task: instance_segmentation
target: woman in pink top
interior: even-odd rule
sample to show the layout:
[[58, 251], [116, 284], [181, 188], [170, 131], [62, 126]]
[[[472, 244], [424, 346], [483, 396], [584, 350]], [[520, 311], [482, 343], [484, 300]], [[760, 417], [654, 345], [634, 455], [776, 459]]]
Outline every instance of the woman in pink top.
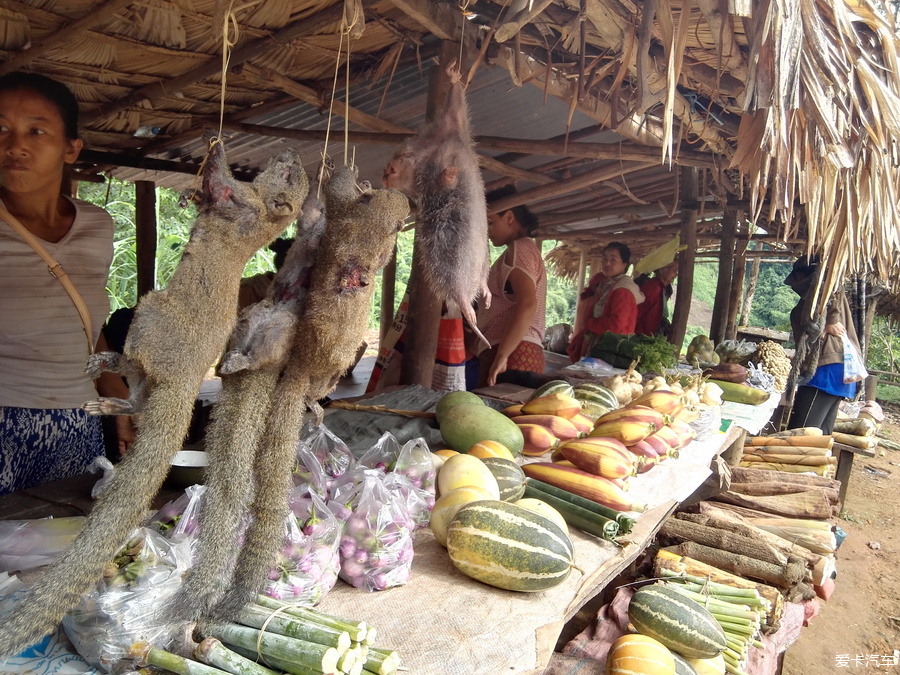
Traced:
[[[489, 238], [494, 246], [506, 246], [505, 250], [491, 267], [488, 279], [488, 287], [492, 295], [491, 308], [479, 311], [478, 324], [492, 348], [479, 353], [479, 386], [496, 384], [498, 375], [507, 371], [528, 371], [542, 374], [545, 364], [542, 343], [545, 329], [546, 273], [540, 249], [531, 236], [538, 227], [537, 218], [523, 205], [488, 216]], [[516, 193], [514, 188], [502, 188], [486, 195], [488, 203]]]

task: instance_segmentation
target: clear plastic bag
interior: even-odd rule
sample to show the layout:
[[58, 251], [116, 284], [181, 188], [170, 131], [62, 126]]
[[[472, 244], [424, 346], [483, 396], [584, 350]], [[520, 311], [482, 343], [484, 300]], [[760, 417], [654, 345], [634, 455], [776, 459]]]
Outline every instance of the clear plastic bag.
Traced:
[[[401, 447], [391, 432], [385, 432], [375, 445], [360, 458], [359, 464], [365, 466], [385, 471], [391, 487], [401, 492], [417, 527], [423, 527], [428, 524], [431, 510], [434, 506], [436, 474], [429, 447], [423, 438], [413, 438]], [[398, 480], [395, 475], [403, 480]]]
[[71, 517], [0, 521], [0, 571], [22, 571], [48, 564], [53, 561], [64, 548], [75, 539], [85, 520], [83, 516]]
[[291, 500], [293, 512], [286, 518], [284, 547], [277, 563], [270, 571], [265, 594], [281, 601], [309, 606], [317, 604], [336, 583], [340, 565], [338, 549], [344, 524], [335, 517], [319, 495], [312, 493], [305, 497]]
[[160, 508], [150, 519], [149, 526], [170, 539], [193, 538], [197, 533], [199, 525], [199, 515], [205, 499], [206, 485], [194, 485], [187, 488], [184, 494]]
[[409, 514], [407, 505], [403, 496], [386, 488], [383, 481], [383, 474], [376, 472], [365, 475], [358, 492], [358, 499], [354, 499], [355, 507], [346, 524], [340, 545], [341, 578], [352, 586], [370, 591], [384, 590], [408, 582], [413, 556], [413, 538], [412, 533], [416, 526]]
[[297, 469], [304, 481], [303, 472], [309, 470], [305, 454], [302, 459], [299, 450], [305, 447], [315, 457], [324, 472], [328, 484], [341, 476], [355, 466], [355, 459], [348, 447], [340, 438], [331, 432], [323, 425], [316, 427], [308, 422], [304, 427], [298, 447], [298, 465]]
[[844, 369], [843, 382], [846, 384], [863, 381], [869, 375], [859, 351], [846, 334], [842, 334], [841, 337], [843, 342], [844, 358]]
[[162, 609], [180, 586], [183, 573], [189, 568], [191, 560], [190, 537], [172, 541], [150, 527], [140, 527], [107, 567], [100, 582], [62, 621], [64, 629], [80, 655], [92, 665], [106, 672], [115, 672], [118, 662], [127, 657], [129, 648], [135, 641], [144, 640], [164, 649], [181, 634], [183, 622], [170, 622]]

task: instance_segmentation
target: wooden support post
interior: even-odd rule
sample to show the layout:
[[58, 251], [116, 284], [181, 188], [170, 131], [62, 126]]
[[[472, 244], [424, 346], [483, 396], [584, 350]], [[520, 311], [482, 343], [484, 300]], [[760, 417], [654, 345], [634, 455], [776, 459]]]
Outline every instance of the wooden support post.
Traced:
[[582, 248], [579, 258], [579, 268], [577, 282], [577, 288], [575, 314], [573, 325], [573, 335], [580, 331], [583, 323], [581, 315], [579, 311], [579, 304], [581, 303], [580, 296], [587, 285], [587, 280], [585, 277], [587, 270], [587, 252]]
[[395, 297], [396, 285], [397, 257], [397, 245], [395, 244], [394, 250], [390, 260], [384, 268], [382, 272], [381, 303], [379, 339], [379, 347], [383, 344], [389, 331], [396, 311], [395, 306], [396, 302]]
[[[741, 307], [744, 294], [744, 281], [746, 266], [746, 254], [748, 242], [747, 238], [737, 238], [735, 246], [731, 291], [729, 299], [728, 312], [725, 333], [725, 339], [735, 340], [738, 311]], [[739, 218], [738, 229], [745, 227]]]
[[694, 167], [682, 167], [681, 172], [681, 200], [683, 205], [681, 215], [681, 243], [687, 247], [679, 255], [679, 267], [675, 303], [669, 340], [680, 351], [685, 337], [689, 312], [692, 301], [693, 275], [697, 245], [697, 218], [699, 211], [699, 170]]
[[[442, 304], [427, 284], [420, 233], [417, 228], [414, 240], [412, 267], [408, 286], [409, 292], [409, 309], [404, 350], [401, 366], [400, 383], [406, 385], [415, 384], [431, 388], [438, 337]], [[430, 70], [426, 118], [432, 120], [446, 100], [450, 82], [443, 65], [434, 65]], [[440, 64], [446, 64], [456, 57], [459, 45], [445, 40], [441, 47]]]
[[155, 182], [150, 181], [137, 181], [135, 185], [136, 235], [137, 285], [138, 299], [149, 291], [154, 290], [156, 281], [156, 263], [157, 227]]
[[749, 325], [752, 306], [760, 270], [761, 260], [761, 256], [753, 256], [749, 275], [747, 279], [747, 289], [742, 301], [742, 305], [739, 317], [739, 325], [745, 326]]
[[722, 229], [717, 290], [714, 302], [710, 331], [710, 338], [713, 343], [717, 344], [725, 338], [729, 312], [729, 303], [731, 296], [733, 260], [734, 258], [736, 231], [738, 212], [736, 208], [727, 205], [722, 220]]

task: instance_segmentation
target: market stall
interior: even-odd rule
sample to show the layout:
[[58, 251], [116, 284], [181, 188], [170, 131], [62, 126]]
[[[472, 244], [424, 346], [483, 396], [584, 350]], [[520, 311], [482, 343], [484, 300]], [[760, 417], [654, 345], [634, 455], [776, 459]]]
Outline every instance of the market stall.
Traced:
[[[743, 428], [725, 421], [683, 448], [680, 457], [632, 479], [629, 493], [649, 506], [637, 519], [634, 529], [614, 543], [571, 529], [576, 568], [561, 585], [539, 593], [517, 593], [490, 587], [460, 574], [428, 529], [416, 533], [414, 558], [409, 583], [381, 592], [367, 592], [339, 582], [318, 607], [332, 614], [362, 618], [379, 629], [379, 643], [400, 650], [403, 664], [413, 672], [441, 672], [465, 674], [498, 672], [539, 673], [547, 666], [564, 625], [587, 602], [596, 596], [643, 552], [672, 511], [708, 477], [710, 460], [742, 438]], [[91, 508], [90, 488], [96, 476], [70, 480], [0, 498], [0, 519], [15, 519], [85, 515]], [[327, 414], [325, 423], [344, 430], [349, 419], [356, 428], [380, 435], [382, 427], [392, 429], [403, 439], [405, 426], [422, 431], [424, 421], [378, 412], [342, 410]], [[438, 396], [417, 388], [403, 388], [362, 402], [374, 405], [410, 405], [410, 400], [427, 409]], [[176, 497], [181, 491], [166, 487], [155, 500], [159, 505]], [[24, 574], [26, 581], [38, 576], [33, 572]]]

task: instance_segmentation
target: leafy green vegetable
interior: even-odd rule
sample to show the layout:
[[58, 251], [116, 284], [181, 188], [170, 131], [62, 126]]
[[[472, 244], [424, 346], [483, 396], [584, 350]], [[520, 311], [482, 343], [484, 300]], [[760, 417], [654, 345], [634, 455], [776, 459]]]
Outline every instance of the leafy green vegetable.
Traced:
[[638, 371], [642, 373], [654, 372], [661, 373], [667, 368], [675, 367], [676, 359], [675, 347], [664, 338], [641, 335], [619, 335], [611, 332], [607, 332], [596, 341], [588, 356], [602, 359], [617, 368], [628, 368], [632, 361], [638, 361]]

